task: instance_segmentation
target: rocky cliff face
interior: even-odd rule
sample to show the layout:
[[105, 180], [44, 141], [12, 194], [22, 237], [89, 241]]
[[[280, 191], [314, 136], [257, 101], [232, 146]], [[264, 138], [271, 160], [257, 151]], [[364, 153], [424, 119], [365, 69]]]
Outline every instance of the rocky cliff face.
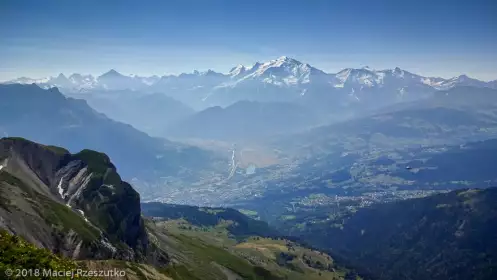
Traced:
[[149, 261], [167, 264], [167, 256], [158, 250], [149, 242], [141, 215], [139, 194], [127, 183], [122, 181], [110, 159], [104, 154], [88, 150], [84, 150], [76, 154], [71, 154], [65, 149], [37, 144], [20, 138], [2, 138], [0, 144], [0, 226], [13, 233], [23, 236], [37, 245], [76, 259], [92, 258], [97, 259], [118, 259], [134, 261]]
[[[0, 240], [0, 268], [19, 269], [28, 265], [49, 268], [54, 265], [60, 268], [61, 262], [93, 270], [108, 269], [126, 270], [126, 279], [187, 279], [191, 280], [244, 279], [342, 279], [341, 275], [346, 272], [333, 265], [331, 258], [313, 250], [306, 249], [281, 238], [270, 238], [277, 235], [264, 222], [252, 220], [235, 210], [229, 209], [153, 204], [144, 207], [145, 213], [156, 218], [142, 218], [139, 196], [128, 183], [122, 181], [114, 166], [105, 154], [87, 150], [72, 155], [65, 149], [37, 144], [21, 138], [2, 138], [0, 142]], [[85, 261], [71, 262], [49, 253], [28, 246], [24, 240], [70, 258]], [[273, 258], [291, 250], [293, 254], [290, 259]], [[317, 261], [304, 263], [302, 256], [310, 256]], [[271, 255], [260, 254], [260, 250], [267, 250]], [[58, 260], [47, 264], [47, 260]], [[6, 234], [4, 229], [15, 236]]]

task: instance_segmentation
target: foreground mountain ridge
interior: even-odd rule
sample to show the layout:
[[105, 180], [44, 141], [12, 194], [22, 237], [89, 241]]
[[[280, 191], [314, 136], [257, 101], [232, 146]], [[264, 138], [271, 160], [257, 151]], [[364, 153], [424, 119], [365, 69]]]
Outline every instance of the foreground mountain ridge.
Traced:
[[[140, 205], [139, 195], [127, 183], [122, 181], [114, 166], [105, 154], [87, 150], [72, 154], [63, 148], [42, 145], [20, 138], [1, 138], [0, 143], [0, 228], [8, 232], [0, 231], [0, 238], [6, 241], [6, 255], [0, 256], [0, 266], [4, 268], [18, 267], [19, 263], [8, 257], [23, 251], [32, 262], [49, 258], [62, 267], [122, 268], [135, 276], [126, 279], [181, 279], [196, 280], [239, 279], [289, 280], [360, 279], [355, 273], [336, 263], [329, 255], [284, 238], [262, 221], [255, 221], [232, 209], [148, 203]], [[331, 252], [345, 263], [372, 279], [473, 279], [481, 280], [494, 279], [497, 272], [495, 237], [497, 187], [483, 190], [465, 189], [423, 198], [378, 204], [352, 211], [341, 212], [320, 222], [310, 221], [293, 233], [297, 240], [302, 240], [316, 248]], [[23, 243], [19, 237], [65, 257], [52, 257]]]
[[0, 149], [2, 188], [2, 226], [11, 232], [24, 234], [29, 241], [75, 259], [96, 258], [111, 258], [141, 261], [145, 260], [151, 249], [141, 215], [138, 193], [127, 183], [122, 181], [110, 159], [104, 154], [88, 150], [84, 150], [76, 154], [71, 154], [65, 149], [49, 146], [44, 146], [19, 138], [1, 138]]
[[[333, 264], [329, 256], [282, 239], [272, 234], [266, 223], [252, 220], [235, 210], [186, 207], [154, 204], [156, 211], [153, 215], [161, 220], [142, 217], [139, 194], [127, 183], [123, 181], [107, 155], [89, 150], [73, 154], [60, 147], [41, 145], [22, 138], [1, 138], [0, 146], [0, 238], [8, 243], [3, 247], [6, 251], [0, 257], [0, 268], [18, 269], [21, 264], [12, 257], [23, 252], [23, 257], [32, 264], [47, 265], [46, 260], [51, 259], [51, 267], [70, 268], [115, 269], [127, 271], [130, 275], [125, 279], [168, 279], [193, 280], [242, 279], [307, 280], [342, 279], [346, 271]], [[37, 249], [26, 243], [24, 239], [40, 248], [45, 248], [60, 256], [52, 256], [46, 251]], [[260, 255], [259, 248], [270, 249], [272, 253]], [[288, 255], [289, 250], [295, 250], [290, 259], [278, 257]], [[316, 260], [309, 259], [306, 264], [300, 260], [311, 257]]]

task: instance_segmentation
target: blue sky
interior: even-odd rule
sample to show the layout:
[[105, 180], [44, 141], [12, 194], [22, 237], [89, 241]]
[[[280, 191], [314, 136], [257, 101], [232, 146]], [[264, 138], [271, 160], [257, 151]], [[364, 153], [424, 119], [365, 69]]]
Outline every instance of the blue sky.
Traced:
[[0, 81], [20, 76], [40, 77], [72, 72], [99, 74], [113, 68], [125, 74], [160, 75], [210, 69], [225, 72], [237, 64], [251, 64], [257, 61], [264, 61], [284, 55], [293, 57], [328, 72], [336, 72], [344, 68], [368, 66], [378, 69], [399, 67], [423, 75], [449, 77], [464, 73], [483, 80], [497, 80], [497, 5], [494, 0], [461, 1], [457, 0], [375, 0], [336, 1], [330, 0], [267, 0], [263, 1], [179, 0], [152, 1], [76, 0], [2, 0], [0, 4]]

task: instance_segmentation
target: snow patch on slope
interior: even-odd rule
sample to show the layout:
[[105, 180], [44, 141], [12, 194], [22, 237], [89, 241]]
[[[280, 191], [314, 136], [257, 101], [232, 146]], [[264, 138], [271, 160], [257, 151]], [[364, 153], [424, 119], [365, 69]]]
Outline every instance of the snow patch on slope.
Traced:
[[[91, 172], [89, 175], [83, 178], [81, 186], [76, 190], [73, 195], [71, 195], [67, 202], [67, 205], [71, 205], [71, 204], [74, 199], [79, 197], [90, 181], [93, 174]], [[83, 173], [85, 173], [86, 170], [86, 168], [82, 170], [85, 170]], [[78, 177], [77, 175], [76, 177]], [[78, 174], [79, 176], [79, 173]]]
[[79, 209], [76, 210], [81, 214], [81, 215], [85, 221], [89, 223], [89, 222], [85, 215], [83, 211]]
[[118, 250], [105, 238], [104, 237], [101, 241], [101, 242], [105, 247], [109, 249], [113, 252], [115, 253]]
[[62, 199], [64, 199], [65, 198], [64, 191], [62, 187], [63, 179], [65, 177], [61, 177], [60, 181], [59, 182], [57, 187], [58, 189], [58, 191]]

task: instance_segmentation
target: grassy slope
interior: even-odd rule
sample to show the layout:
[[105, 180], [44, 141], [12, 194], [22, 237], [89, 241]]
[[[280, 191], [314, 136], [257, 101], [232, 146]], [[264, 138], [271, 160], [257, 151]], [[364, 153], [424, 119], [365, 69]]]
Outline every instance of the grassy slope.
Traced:
[[[177, 263], [169, 266], [164, 269], [158, 269], [148, 265], [113, 260], [101, 261], [86, 261], [79, 263], [88, 268], [121, 268], [126, 270], [128, 279], [183, 279], [187, 280], [232, 279], [296, 279], [340, 279], [341, 273], [334, 273], [321, 269], [312, 268], [304, 263], [303, 256], [304, 252], [312, 258], [312, 265], [319, 263], [326, 264], [326, 269], [331, 263], [328, 258], [321, 256], [316, 252], [298, 247], [298, 252], [294, 253], [297, 257], [278, 266], [278, 257], [280, 253], [289, 253], [289, 249], [286, 245], [285, 241], [259, 237], [247, 239], [241, 243], [231, 232], [233, 221], [220, 220], [217, 224], [213, 224], [208, 226], [194, 225], [183, 220], [172, 220], [168, 222], [159, 222], [155, 225], [149, 221], [149, 229], [157, 234], [160, 246], [173, 256]], [[55, 202], [34, 191], [17, 178], [5, 172], [0, 173], [2, 184], [0, 195], [3, 208], [9, 211], [17, 211], [16, 206], [12, 203], [8, 194], [15, 189], [22, 192], [22, 198], [26, 199], [38, 216], [39, 221], [51, 225], [53, 230], [63, 235], [72, 229], [87, 242], [95, 240], [98, 236], [97, 230], [90, 226], [78, 215], [65, 206]], [[219, 216], [219, 211], [212, 212], [207, 209], [200, 209], [200, 212]]]
[[241, 239], [253, 235], [268, 237], [275, 236], [278, 234], [264, 222], [252, 219], [236, 210], [228, 208], [201, 208], [194, 206], [165, 204], [159, 203], [144, 203], [142, 206], [142, 211], [145, 216], [171, 219], [175, 220], [180, 219], [184, 219], [193, 225], [200, 226], [215, 226], [221, 221], [235, 221], [227, 226], [227, 230], [235, 237]]
[[158, 269], [150, 265], [139, 263], [130, 262], [118, 260], [86, 260], [78, 262], [86, 267], [91, 270], [101, 270], [105, 271], [110, 270], [125, 271], [126, 276], [118, 279], [125, 280], [172, 280], [174, 279], [166, 275], [164, 270]]
[[[0, 229], [0, 270], [3, 274], [4, 270], [11, 269], [15, 274], [17, 270], [24, 269], [31, 270], [32, 276], [26, 276], [22, 278], [30, 280], [41, 279], [55, 279], [43, 276], [43, 269], [55, 271], [67, 271], [79, 269], [95, 271], [120, 271], [124, 270], [127, 276], [119, 279], [128, 280], [170, 280], [174, 279], [165, 275], [164, 272], [148, 265], [115, 260], [94, 260], [76, 261], [59, 256], [45, 249], [38, 248], [19, 237], [8, 233]], [[71, 279], [70, 277], [56, 277], [56, 279]], [[84, 278], [97, 280], [103, 278], [95, 277]], [[39, 271], [39, 277], [36, 273], [37, 268]]]
[[[0, 230], [0, 270], [2, 273], [2, 277], [4, 277], [3, 273], [8, 269], [12, 270], [15, 276], [16, 271], [24, 269], [29, 271], [30, 275], [22, 277], [22, 279], [51, 279], [51, 278], [43, 276], [43, 269], [55, 271], [65, 271], [74, 270], [79, 268], [83, 269], [87, 269], [87, 267], [72, 260], [58, 256], [48, 250], [38, 248], [19, 237], [8, 233], [4, 230]], [[72, 279], [69, 277], [57, 277], [57, 279]], [[36, 270], [39, 270], [40, 275], [38, 275]], [[99, 279], [97, 278], [86, 278], [89, 279]]]
[[336, 268], [328, 255], [298, 246], [288, 241], [268, 238], [254, 237], [248, 238], [241, 242], [231, 236], [228, 229], [232, 221], [222, 222], [215, 226], [196, 226], [184, 220], [153, 221], [148, 221], [147, 225], [154, 237], [150, 239], [161, 243], [164, 247], [180, 265], [168, 267], [168, 273], [175, 279], [237, 279], [236, 275], [241, 279], [292, 279], [296, 280], [303, 279], [315, 280], [324, 279], [343, 279], [345, 272]]
[[[266, 280], [293, 279], [338, 279], [339, 274], [329, 272], [322, 267], [315, 267], [319, 264], [329, 266], [325, 259], [316, 262], [317, 256], [304, 260], [302, 254], [293, 256], [291, 261], [280, 261], [280, 253], [285, 253], [285, 259], [290, 253], [290, 248], [279, 240], [258, 237], [246, 239], [251, 235], [261, 235], [268, 236], [273, 234], [265, 223], [253, 220], [232, 209], [192, 208], [189, 213], [194, 212], [194, 220], [180, 227], [165, 228], [163, 222], [155, 225], [149, 223], [149, 230], [153, 235], [152, 241], [171, 255], [177, 262], [163, 269], [157, 269], [147, 265], [120, 261], [89, 261], [71, 264], [92, 267], [120, 267], [126, 269], [134, 279], [168, 279], [166, 275], [173, 279], [201, 280], [218, 279], [262, 279]], [[27, 183], [6, 172], [0, 172], [0, 207], [7, 212], [16, 212], [22, 223], [27, 216], [36, 220], [25, 225], [26, 231], [32, 231], [34, 226], [41, 228], [50, 236], [57, 235], [57, 241], [61, 241], [72, 231], [87, 244], [98, 239], [98, 230], [84, 221], [84, 219], [67, 207], [38, 192]], [[123, 184], [106, 155], [85, 150], [73, 156], [84, 161], [89, 165], [89, 170], [95, 174], [89, 188], [103, 184]], [[15, 260], [15, 256], [28, 243], [16, 244], [12, 246], [10, 258], [5, 260], [4, 265], [9, 268]], [[45, 249], [46, 258], [57, 257]], [[56, 150], [55, 153], [65, 153], [65, 150]], [[201, 225], [208, 220], [208, 227]], [[100, 209], [99, 214], [108, 212]], [[41, 240], [37, 233], [35, 238]], [[308, 254], [316, 254], [309, 250]], [[196, 228], [190, 231], [190, 227]]]

